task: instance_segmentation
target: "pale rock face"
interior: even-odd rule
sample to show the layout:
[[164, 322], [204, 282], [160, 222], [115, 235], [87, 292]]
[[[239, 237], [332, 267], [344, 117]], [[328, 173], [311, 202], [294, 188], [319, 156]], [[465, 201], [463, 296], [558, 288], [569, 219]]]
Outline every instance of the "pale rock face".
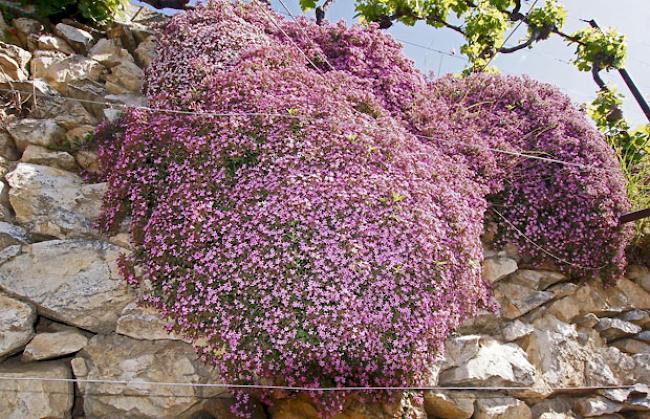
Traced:
[[650, 315], [647, 311], [634, 309], [627, 312], [620, 316], [622, 320], [630, 322], [642, 327], [643, 328], [650, 328]]
[[[93, 379], [126, 380], [134, 383], [127, 385], [92, 383], [79, 383], [79, 389], [84, 398], [84, 410], [87, 417], [100, 418], [135, 417], [140, 418], [175, 418], [199, 407], [202, 397], [215, 397], [228, 394], [226, 389], [218, 388], [149, 386], [137, 382], [166, 382], [199, 383], [216, 382], [211, 380], [218, 380], [218, 374], [212, 369], [199, 361], [191, 346], [185, 343], [176, 341], [154, 341], [138, 340], [118, 335], [96, 335], [80, 353], [72, 365], [76, 376], [80, 378]], [[153, 392], [157, 397], [142, 397]]]
[[40, 50], [51, 50], [61, 52], [65, 54], [74, 54], [74, 50], [70, 46], [65, 40], [59, 37], [53, 35], [47, 34], [42, 34], [37, 37], [36, 41], [37, 45]]
[[476, 404], [476, 413], [474, 416], [475, 419], [532, 419], [532, 414], [530, 408], [523, 402], [517, 399], [508, 397], [504, 397], [502, 398], [493, 398], [477, 399]]
[[86, 143], [89, 137], [93, 135], [95, 131], [95, 127], [90, 125], [83, 125], [72, 129], [66, 132], [65, 136], [67, 145], [69, 149], [77, 151], [80, 147]]
[[145, 40], [139, 44], [134, 53], [137, 63], [143, 68], [148, 67], [156, 55], [156, 46], [154, 37], [150, 37]]
[[13, 26], [16, 30], [17, 36], [23, 47], [26, 47], [28, 44], [28, 40], [29, 36], [33, 34], [37, 34], [44, 30], [43, 25], [39, 22], [33, 19], [20, 17], [13, 20], [12, 22]]
[[644, 267], [636, 265], [632, 265], [627, 268], [626, 276], [633, 281], [643, 288], [645, 291], [650, 292], [650, 270]]
[[610, 400], [604, 397], [597, 396], [595, 397], [585, 398], [578, 401], [576, 409], [579, 413], [586, 417], [592, 417], [615, 413], [621, 410], [623, 406], [622, 404]]
[[58, 51], [48, 50], [35, 50], [30, 64], [30, 68], [32, 77], [35, 81], [48, 78], [49, 76], [49, 70], [54, 64], [63, 60], [66, 58], [65, 54]]
[[4, 131], [0, 131], [0, 156], [8, 160], [13, 161], [18, 160], [20, 156], [17, 150], [14, 142], [12, 138], [8, 133]]
[[[49, 118], [54, 120], [55, 122], [66, 130], [70, 130], [80, 126], [97, 125], [97, 120], [84, 107], [82, 104], [77, 101], [64, 98], [55, 90], [48, 85], [48, 89], [44, 92], [49, 95], [46, 97], [39, 97], [38, 107], [32, 110], [30, 116], [37, 118]], [[34, 83], [43, 82], [42, 80], [35, 80]]]
[[26, 118], [14, 121], [6, 125], [7, 131], [11, 136], [16, 146], [20, 151], [24, 151], [29, 144], [39, 145], [45, 147], [54, 147], [62, 143], [66, 131], [52, 119], [36, 119]]
[[479, 350], [479, 346], [481, 339], [481, 335], [464, 335], [466, 336], [455, 337], [451, 337], [446, 340], [445, 346], [445, 356], [440, 366], [442, 370], [456, 367], [465, 363], [474, 357], [475, 357]]
[[501, 331], [505, 341], [510, 342], [522, 338], [531, 334], [536, 329], [529, 324], [521, 322], [520, 320], [514, 320], [506, 325]]
[[[73, 382], [26, 380], [0, 380], [0, 392], [5, 395], [12, 395], [0, 397], [0, 417], [7, 419], [45, 418], [70, 418], [74, 399]], [[70, 368], [62, 361], [53, 361], [23, 364], [15, 360], [10, 360], [0, 365], [0, 376], [21, 378], [22, 377], [40, 377], [60, 379], [71, 379]]]
[[139, 93], [142, 88], [144, 77], [144, 71], [138, 67], [134, 62], [124, 61], [111, 69], [111, 74], [107, 77], [106, 84], [106, 88], [108, 92], [117, 95], [131, 93]]
[[7, 180], [11, 188], [9, 195], [11, 204], [16, 214], [16, 220], [27, 228], [31, 233], [60, 238], [83, 237], [92, 235], [94, 231], [93, 221], [100, 215], [102, 197], [106, 189], [106, 184], [84, 184], [81, 178], [76, 174], [50, 167], [25, 163], [19, 163], [14, 171], [7, 175]]
[[[619, 379], [611, 370], [605, 361], [604, 356], [592, 340], [584, 340], [574, 325], [565, 323], [552, 316], [545, 316], [534, 323], [536, 330], [524, 339], [522, 345], [526, 351], [530, 360], [540, 373], [543, 380], [549, 387], [566, 387], [603, 384], [619, 384]], [[587, 365], [596, 365], [597, 371], [593, 371], [593, 374], [586, 374]]]
[[488, 258], [483, 261], [482, 268], [483, 279], [492, 284], [498, 281], [517, 270], [517, 262], [513, 259], [505, 257], [495, 257], [493, 258]]
[[448, 394], [444, 393], [426, 392], [424, 396], [424, 405], [426, 413], [430, 417], [445, 419], [466, 419], [471, 418], [474, 413], [474, 406], [475, 396], [471, 393], [461, 393], [453, 392]]
[[537, 290], [544, 290], [553, 285], [567, 280], [566, 276], [557, 272], [521, 269], [512, 274], [509, 279], [509, 282]]
[[101, 39], [90, 50], [88, 57], [97, 61], [103, 65], [109, 68], [115, 67], [123, 62], [134, 62], [133, 58], [127, 50], [118, 46], [114, 40], [108, 39]]
[[28, 343], [20, 359], [25, 362], [46, 360], [75, 353], [84, 348], [88, 342], [88, 338], [78, 331], [70, 330], [61, 332], [45, 333], [39, 333]]
[[610, 344], [623, 352], [631, 354], [650, 354], [650, 344], [643, 341], [630, 338], [626, 338], [615, 341]]
[[29, 236], [26, 231], [22, 228], [13, 224], [5, 222], [0, 222], [0, 250], [4, 249], [9, 246], [16, 245], [27, 244], [30, 240]]
[[75, 160], [78, 165], [86, 171], [93, 174], [98, 174], [101, 172], [97, 154], [91, 151], [85, 150], [78, 150], [74, 155]]
[[67, 90], [68, 84], [75, 81], [80, 81], [87, 80], [95, 82], [101, 81], [105, 78], [106, 68], [96, 61], [81, 55], [71, 55], [59, 60], [54, 61], [48, 66], [44, 70], [43, 78], [49, 82], [56, 90], [65, 95]]
[[439, 377], [440, 384], [445, 385], [526, 386], [532, 386], [536, 381], [536, 371], [529, 361], [524, 350], [513, 344], [501, 344], [493, 340], [488, 340], [481, 343], [477, 354], [467, 362], [442, 372]]
[[521, 316], [551, 300], [554, 296], [553, 292], [545, 291], [540, 291], [513, 283], [508, 280], [498, 283], [494, 291], [495, 297], [500, 304], [502, 316], [506, 319], [511, 320]]
[[0, 294], [0, 361], [20, 351], [27, 344], [34, 334], [33, 326], [36, 319], [36, 311], [33, 306], [24, 302], [13, 299], [3, 294]]
[[70, 171], [79, 169], [73, 156], [66, 152], [60, 151], [52, 151], [40, 146], [30, 144], [26, 148], [22, 156], [21, 161], [25, 163], [32, 163], [32, 164], [48, 166]]
[[0, 70], [0, 83], [19, 82], [27, 80], [29, 76], [27, 65], [33, 55], [29, 52], [17, 46], [0, 42]]
[[147, 307], [141, 307], [135, 303], [131, 303], [124, 308], [117, 322], [116, 333], [137, 339], [150, 340], [183, 340], [183, 338], [172, 333], [168, 333], [165, 328], [165, 322], [161, 320], [160, 315], [157, 310]]
[[601, 318], [595, 326], [595, 329], [600, 333], [602, 337], [609, 341], [628, 336], [641, 332], [641, 327], [630, 322], [615, 318]]
[[36, 306], [39, 313], [55, 320], [97, 333], [108, 333], [114, 330], [119, 316], [124, 307], [134, 300], [118, 270], [117, 259], [124, 250], [107, 243], [96, 241], [70, 240], [54, 240], [23, 246], [21, 251], [0, 265], [0, 288], [7, 293], [30, 302]]
[[91, 34], [86, 31], [63, 23], [58, 23], [55, 28], [56, 32], [71, 45], [73, 49], [79, 53], [86, 53], [92, 44], [93, 42], [93, 38]]

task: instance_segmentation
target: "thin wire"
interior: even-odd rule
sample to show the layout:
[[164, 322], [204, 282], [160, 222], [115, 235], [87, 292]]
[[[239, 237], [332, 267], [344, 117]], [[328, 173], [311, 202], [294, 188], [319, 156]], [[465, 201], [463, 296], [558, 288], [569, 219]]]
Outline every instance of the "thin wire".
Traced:
[[[502, 44], [497, 50], [497, 51], [488, 61], [482, 68], [483, 69], [487, 68], [491, 62], [495, 59], [499, 52], [498, 51], [505, 46], [505, 45], [509, 40], [516, 32], [523, 23], [525, 19], [521, 19], [518, 23], [508, 36], [505, 38]], [[526, 18], [528, 18], [531, 12], [534, 8], [538, 2], [540, 0], [535, 0], [529, 9], [526, 15]]]
[[527, 241], [548, 256], [562, 263], [576, 267], [585, 270], [600, 270], [608, 266], [608, 264], [605, 264], [599, 267], [589, 267], [574, 263], [558, 256], [552, 253], [545, 249], [530, 238], [517, 227], [513, 223], [500, 213], [497, 209], [492, 206], [490, 209], [495, 213], [505, 222]]
[[544, 390], [561, 391], [575, 391], [635, 388], [635, 385], [587, 386], [577, 387], [559, 387], [555, 388], [524, 386], [515, 386], [511, 387], [501, 386], [477, 386], [473, 387], [453, 386], [377, 386], [325, 387], [289, 386], [271, 385], [214, 383], [161, 382], [149, 381], [116, 380], [102, 379], [65, 378], [31, 376], [32, 377], [17, 377], [0, 375], [0, 380], [11, 381], [66, 382], [84, 384], [107, 384], [131, 386], [141, 386], [145, 385], [154, 386], [204, 388], [243, 389], [276, 390], [318, 392], [382, 391], [499, 391], [540, 391]]

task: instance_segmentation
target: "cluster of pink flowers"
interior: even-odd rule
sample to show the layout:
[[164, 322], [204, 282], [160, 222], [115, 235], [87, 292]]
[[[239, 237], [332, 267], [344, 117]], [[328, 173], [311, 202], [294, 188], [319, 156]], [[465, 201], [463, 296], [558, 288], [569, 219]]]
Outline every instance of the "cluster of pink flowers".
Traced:
[[[384, 386], [428, 383], [431, 366], [443, 350], [443, 342], [462, 320], [491, 305], [488, 289], [480, 277], [481, 237], [490, 205], [495, 205], [528, 235], [561, 256], [585, 264], [605, 264], [614, 273], [622, 267], [625, 236], [612, 221], [626, 205], [620, 174], [564, 167], [490, 152], [488, 146], [537, 153], [614, 170], [617, 161], [600, 137], [555, 89], [526, 80], [488, 76], [428, 81], [401, 54], [397, 44], [377, 29], [287, 21], [256, 4], [246, 5], [220, 0], [174, 17], [159, 38], [159, 55], [147, 72], [146, 93], [154, 107], [195, 111], [203, 114], [189, 115], [131, 110], [116, 123], [102, 125], [98, 137], [99, 153], [109, 184], [102, 224], [109, 231], [129, 215], [132, 235], [137, 247], [132, 263], [140, 265], [152, 285], [146, 301], [161, 310], [179, 332], [203, 342], [200, 351], [219, 368], [226, 382], [314, 386]], [[505, 224], [500, 240], [519, 242], [526, 257], [541, 256]], [[330, 409], [343, 399], [318, 393], [313, 397]], [[130, 283], [138, 283], [134, 272], [122, 263]], [[318, 68], [313, 68], [297, 45]]]

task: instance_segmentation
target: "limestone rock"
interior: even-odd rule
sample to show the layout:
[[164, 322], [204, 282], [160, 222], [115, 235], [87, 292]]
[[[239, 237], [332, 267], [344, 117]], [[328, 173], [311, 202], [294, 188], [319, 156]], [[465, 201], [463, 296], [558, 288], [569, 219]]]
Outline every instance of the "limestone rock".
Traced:
[[543, 419], [576, 419], [576, 415], [572, 413], [572, 403], [567, 399], [560, 397], [555, 397], [546, 399], [534, 404], [531, 409], [533, 418]]
[[627, 268], [626, 277], [633, 281], [643, 288], [645, 291], [650, 292], [650, 271], [647, 267], [643, 267], [638, 265], [632, 265]]
[[63, 97], [52, 87], [43, 80], [37, 79], [23, 84], [19, 89], [24, 90], [35, 91], [43, 96], [38, 97], [38, 106], [31, 110], [30, 117], [38, 119], [52, 119], [64, 129], [69, 130], [82, 125], [96, 125], [97, 121], [84, 107], [82, 104], [75, 100], [71, 100]]
[[59, 91], [64, 95], [76, 99], [83, 100], [82, 104], [86, 110], [92, 114], [96, 119], [104, 119], [105, 100], [105, 96], [107, 93], [104, 84], [91, 80], [85, 79], [83, 80], [77, 80], [63, 86], [59, 86]]
[[17, 296], [36, 305], [39, 313], [56, 320], [98, 333], [107, 333], [113, 331], [122, 309], [134, 299], [129, 293], [126, 284], [120, 276], [117, 265], [117, 259], [124, 250], [107, 243], [96, 241], [70, 240], [54, 240], [23, 246], [22, 252], [0, 265], [0, 288], [11, 295]]
[[[226, 389], [188, 386], [184, 387], [152, 386], [141, 382], [218, 383], [220, 379], [215, 370], [200, 362], [189, 344], [176, 341], [155, 341], [137, 340], [114, 334], [112, 335], [96, 335], [80, 353], [73, 364], [73, 370], [77, 377], [89, 379], [128, 380], [130, 384], [124, 385], [97, 383], [80, 383], [79, 388], [84, 400], [84, 410], [87, 417], [102, 418], [129, 417], [146, 418], [176, 418], [198, 406], [201, 402], [200, 398], [222, 396], [229, 394]], [[156, 397], [145, 397], [153, 392]]]
[[516, 271], [518, 267], [515, 260], [505, 257], [495, 257], [493, 258], [488, 258], [483, 261], [482, 268], [482, 275], [485, 280], [492, 284], [498, 281], [508, 275]]
[[136, 61], [140, 67], [144, 68], [148, 67], [156, 56], [156, 48], [155, 37], [151, 36], [153, 37], [149, 37], [139, 44], [134, 53]]
[[0, 156], [8, 160], [13, 161], [18, 160], [20, 156], [16, 148], [14, 141], [8, 133], [4, 131], [0, 131]]
[[87, 172], [93, 174], [98, 174], [101, 172], [100, 165], [97, 154], [91, 151], [87, 150], [78, 150], [74, 155], [75, 160], [77, 164]]
[[31, 75], [34, 80], [49, 79], [49, 69], [55, 64], [65, 59], [66, 55], [58, 51], [48, 50], [35, 50], [30, 65]]
[[594, 328], [599, 331], [602, 337], [609, 341], [624, 337], [633, 335], [642, 331], [641, 327], [629, 322], [615, 318], [601, 318]]
[[431, 392], [424, 393], [424, 404], [425, 410], [428, 416], [444, 419], [469, 419], [474, 413], [474, 406], [475, 396], [470, 393], [456, 393], [450, 394]]
[[90, 125], [82, 125], [67, 131], [65, 135], [67, 147], [69, 150], [76, 151], [80, 149], [82, 145], [88, 142], [88, 139], [94, 135], [95, 127]]
[[626, 353], [633, 354], [650, 354], [650, 344], [646, 343], [642, 341], [630, 338], [623, 338], [625, 339], [618, 340], [611, 343], [611, 345]]
[[165, 328], [165, 322], [161, 320], [160, 315], [155, 309], [147, 307], [141, 307], [135, 303], [131, 303], [124, 308], [117, 322], [116, 333], [137, 339], [152, 340], [164, 340], [168, 339], [175, 340], [183, 340], [183, 338], [172, 333], [168, 333]]
[[27, 344], [34, 334], [33, 326], [36, 319], [36, 311], [32, 305], [14, 299], [0, 293], [0, 361], [5, 358], [18, 352]]
[[12, 23], [17, 35], [18, 39], [23, 47], [27, 47], [28, 43], [28, 39], [30, 35], [39, 33], [44, 30], [43, 25], [39, 22], [33, 19], [21, 17], [19, 18], [13, 19]]
[[464, 336], [448, 338], [445, 343], [445, 356], [443, 361], [441, 364], [441, 369], [446, 369], [459, 366], [465, 363], [477, 355], [481, 339], [481, 335], [466, 335]]
[[46, 147], [54, 147], [62, 142], [66, 131], [52, 119], [38, 119], [24, 118], [7, 124], [6, 129], [13, 139], [17, 147], [20, 151], [24, 151], [29, 144], [39, 145]]
[[27, 80], [29, 76], [27, 65], [33, 55], [29, 52], [17, 46], [0, 42], [0, 70], [0, 84], [12, 82], [18, 82]]
[[508, 397], [504, 397], [502, 398], [493, 398], [477, 399], [476, 404], [476, 413], [474, 416], [475, 419], [532, 419], [532, 414], [530, 408], [523, 402], [517, 399]]
[[642, 341], [646, 343], [650, 343], [650, 330], [646, 330], [642, 332], [635, 336], [635, 338]]
[[26, 231], [22, 228], [18, 226], [5, 222], [0, 222], [0, 250], [4, 249], [9, 246], [13, 245], [22, 244], [27, 244], [30, 240], [28, 235]]
[[592, 417], [615, 413], [621, 410], [623, 406], [622, 404], [610, 400], [604, 397], [597, 396], [582, 399], [577, 403], [576, 410], [585, 417]]
[[554, 296], [553, 292], [545, 291], [540, 291], [512, 283], [509, 280], [500, 282], [496, 287], [494, 293], [497, 300], [500, 303], [502, 316], [507, 319], [514, 319], [521, 316], [551, 300]]
[[440, 385], [466, 385], [507, 386], [532, 386], [535, 382], [536, 369], [528, 361], [525, 351], [513, 344], [501, 344], [493, 340], [489, 340], [481, 343], [477, 354], [467, 362], [442, 372], [439, 377]]
[[26, 148], [21, 159], [22, 162], [53, 167], [64, 170], [73, 171], [78, 168], [77, 164], [73, 156], [66, 152], [60, 151], [52, 151], [40, 146], [30, 144]]
[[510, 342], [519, 339], [528, 335], [532, 333], [536, 329], [529, 324], [521, 322], [520, 320], [515, 320], [508, 323], [501, 331], [505, 341]]
[[61, 52], [65, 54], [74, 54], [74, 50], [70, 46], [65, 40], [59, 37], [49, 34], [42, 34], [36, 37], [36, 42], [40, 50], [51, 50]]
[[75, 51], [81, 54], [85, 54], [88, 50], [93, 42], [93, 38], [91, 34], [84, 30], [62, 23], [58, 23], [55, 28], [57, 34], [67, 41]]
[[650, 328], [650, 315], [647, 311], [635, 309], [627, 312], [620, 316], [622, 320], [630, 322], [642, 327], [643, 328]]
[[99, 40], [90, 50], [88, 57], [97, 61], [108, 68], [114, 67], [124, 62], [134, 62], [133, 58], [127, 50], [120, 47], [114, 40], [105, 38]]
[[566, 281], [568, 279], [565, 275], [558, 272], [538, 270], [521, 269], [512, 274], [509, 279], [510, 282], [516, 284], [537, 290], [544, 290], [549, 287], [560, 282]]
[[7, 176], [7, 180], [11, 188], [9, 195], [11, 204], [16, 213], [16, 220], [33, 233], [61, 238], [92, 236], [94, 229], [93, 222], [99, 215], [101, 208], [101, 200], [106, 188], [106, 184], [84, 184], [79, 176], [69, 172], [50, 167], [25, 163], [19, 163], [14, 171]]
[[[74, 399], [73, 382], [55, 381], [21, 380], [14, 381], [10, 380], [0, 380], [0, 392], [5, 396], [0, 398], [0, 417], [9, 419], [28, 418], [69, 418]], [[20, 378], [33, 377], [39, 377], [59, 379], [67, 379], [71, 378], [69, 367], [60, 361], [52, 361], [26, 364], [22, 364], [16, 360], [10, 360], [0, 365], [0, 376]]]
[[113, 94], [137, 93], [141, 91], [144, 79], [144, 71], [138, 67], [134, 62], [124, 61], [112, 68], [111, 73], [106, 80], [106, 87], [107, 91]]
[[44, 70], [44, 78], [58, 91], [65, 96], [69, 84], [74, 81], [90, 80], [96, 82], [105, 79], [105, 67], [93, 60], [81, 55], [72, 55], [53, 62]]
[[51, 333], [39, 333], [27, 344], [21, 358], [24, 362], [46, 360], [78, 352], [85, 347], [89, 339], [77, 331], [62, 331]]

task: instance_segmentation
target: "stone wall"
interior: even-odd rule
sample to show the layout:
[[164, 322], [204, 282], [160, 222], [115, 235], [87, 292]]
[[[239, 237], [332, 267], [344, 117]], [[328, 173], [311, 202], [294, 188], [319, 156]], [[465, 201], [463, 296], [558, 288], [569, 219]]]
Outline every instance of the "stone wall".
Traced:
[[[0, 19], [0, 88], [15, 89], [14, 93], [3, 91], [0, 138], [0, 372], [0, 418], [154, 418], [229, 418], [230, 393], [222, 389], [194, 386], [148, 386], [137, 382], [219, 383], [219, 374], [200, 362], [187, 342], [167, 332], [155, 312], [137, 306], [135, 297], [117, 273], [116, 257], [131, 250], [125, 230], [108, 238], [93, 229], [106, 184], [84, 182], [80, 173], [97, 171], [96, 155], [83, 144], [100, 119], [115, 117], [119, 110], [100, 103], [145, 104], [140, 92], [144, 69], [155, 52], [154, 37], [145, 23], [119, 23], [103, 33], [66, 20], [49, 32], [37, 21], [21, 18], [6, 23]], [[597, 280], [571, 281], [558, 272], [526, 269], [512, 252], [487, 250], [483, 268], [501, 306], [499, 315], [484, 313], [449, 339], [447, 356], [437, 365], [431, 365], [438, 377], [431, 385], [459, 387], [514, 387], [510, 390], [429, 391], [423, 398], [407, 394], [394, 404], [360, 404], [351, 399], [342, 418], [513, 418], [650, 417], [650, 271], [635, 265], [617, 286], [606, 288]], [[255, 418], [316, 418], [314, 407], [300, 396], [278, 393], [278, 401], [270, 408], [254, 407]], [[7, 378], [45, 377], [54, 379], [125, 380], [131, 384], [60, 381], [12, 380]], [[137, 16], [140, 22], [160, 21], [160, 16], [144, 11]], [[619, 385], [636, 385], [625, 389], [591, 389]]]

